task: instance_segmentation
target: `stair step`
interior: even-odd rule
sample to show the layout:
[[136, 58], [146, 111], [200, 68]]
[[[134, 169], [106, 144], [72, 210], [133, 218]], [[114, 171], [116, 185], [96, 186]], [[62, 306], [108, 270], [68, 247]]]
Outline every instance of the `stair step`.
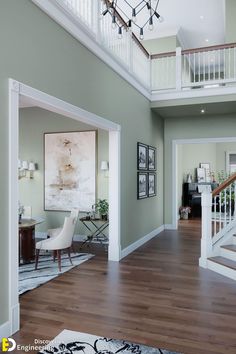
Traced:
[[221, 248], [235, 252], [236, 252], [236, 245], [235, 244], [231, 244], [229, 245], [222, 245]]
[[236, 262], [220, 256], [215, 256], [217, 257], [211, 257], [207, 259], [211, 261], [212, 261], [219, 264], [234, 270], [236, 270]]

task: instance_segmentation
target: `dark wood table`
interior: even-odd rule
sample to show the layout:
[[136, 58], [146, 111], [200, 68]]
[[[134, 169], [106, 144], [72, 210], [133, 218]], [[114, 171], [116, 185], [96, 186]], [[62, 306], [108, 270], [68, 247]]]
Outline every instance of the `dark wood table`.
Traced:
[[38, 220], [32, 219], [22, 219], [20, 224], [19, 222], [19, 263], [22, 261], [23, 264], [29, 263], [35, 260], [35, 226], [38, 224], [42, 223], [43, 221], [42, 219]]
[[99, 242], [107, 248], [108, 241], [109, 241], [108, 237], [104, 233], [105, 229], [108, 228], [109, 224], [109, 220], [107, 220], [99, 218], [83, 217], [84, 218], [80, 218], [80, 220], [87, 229], [89, 231], [89, 235], [87, 235], [86, 239], [85, 239], [80, 248], [81, 248], [86, 244], [91, 245], [89, 244], [93, 241], [97, 241]]

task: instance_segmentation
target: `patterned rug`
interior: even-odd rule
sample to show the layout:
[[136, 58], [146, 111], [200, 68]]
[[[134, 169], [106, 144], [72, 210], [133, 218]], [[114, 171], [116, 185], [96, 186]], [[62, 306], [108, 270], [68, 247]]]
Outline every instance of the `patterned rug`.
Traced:
[[89, 334], [66, 330], [63, 330], [59, 335], [37, 354], [51, 354], [55, 353], [60, 354], [71, 354], [75, 353], [86, 354], [117, 354], [115, 353], [124, 354], [179, 354], [181, 353], [171, 352], [167, 350], [155, 348], [150, 347], [125, 341], [111, 339], [104, 337], [104, 338]]
[[72, 253], [71, 256], [73, 264], [72, 266], [70, 262], [67, 254], [62, 254], [61, 265], [62, 267], [59, 273], [57, 259], [54, 263], [50, 254], [43, 255], [39, 257], [38, 269], [35, 271], [35, 263], [26, 264], [19, 267], [19, 295], [20, 295], [30, 290], [34, 289], [47, 282], [53, 279], [59, 275], [66, 272], [75, 267], [90, 259], [94, 255], [85, 253]]

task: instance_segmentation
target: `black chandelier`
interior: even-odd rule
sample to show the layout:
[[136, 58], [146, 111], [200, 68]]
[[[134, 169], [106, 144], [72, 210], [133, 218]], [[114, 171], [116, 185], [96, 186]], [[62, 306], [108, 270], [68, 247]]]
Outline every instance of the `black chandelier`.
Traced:
[[[163, 22], [163, 18], [157, 11], [158, 6], [160, 0], [140, 0], [136, 6], [132, 6], [128, 0], [115, 0], [114, 1], [108, 0], [103, 0], [106, 6], [105, 10], [102, 12], [102, 16], [109, 14], [111, 18], [112, 29], [118, 28], [118, 38], [122, 38], [122, 29], [124, 28], [132, 31], [132, 26], [136, 26], [139, 30], [139, 37], [141, 40], [144, 39], [144, 31], [145, 27], [148, 27], [150, 31], [153, 30], [155, 21]], [[142, 24], [137, 18], [139, 13], [143, 12], [145, 11], [146, 18]], [[128, 14], [122, 9], [121, 4], [122, 1], [125, 3], [130, 10]]]

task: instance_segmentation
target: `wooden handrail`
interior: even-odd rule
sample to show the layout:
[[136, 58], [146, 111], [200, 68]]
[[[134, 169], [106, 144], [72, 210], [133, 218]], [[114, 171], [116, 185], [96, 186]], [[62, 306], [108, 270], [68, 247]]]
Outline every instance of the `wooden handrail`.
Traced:
[[227, 49], [236, 47], [236, 43], [228, 43], [230, 44], [226, 44], [210, 46], [198, 48], [196, 48], [185, 50], [182, 51], [182, 54], [190, 54], [198, 52], [213, 51], [223, 49]]
[[[209, 46], [205, 47], [182, 50], [181, 54], [183, 55], [186, 54], [190, 54], [202, 52], [213, 51], [223, 49], [235, 48], [236, 47], [236, 43], [231, 43], [227, 44], [223, 44], [221, 45]], [[152, 58], [150, 59], [157, 59], [162, 58], [175, 56], [177, 52], [173, 51], [172, 52], [168, 52], [156, 54], [152, 54], [150, 57]]]
[[236, 181], [236, 172], [233, 174], [227, 179], [216, 188], [213, 190], [212, 195], [214, 197], [224, 190], [227, 187], [233, 182]]
[[168, 52], [156, 54], [152, 54], [151, 57], [151, 59], [157, 59], [161, 58], [170, 57], [176, 56], [176, 52], [174, 51], [172, 52]]

